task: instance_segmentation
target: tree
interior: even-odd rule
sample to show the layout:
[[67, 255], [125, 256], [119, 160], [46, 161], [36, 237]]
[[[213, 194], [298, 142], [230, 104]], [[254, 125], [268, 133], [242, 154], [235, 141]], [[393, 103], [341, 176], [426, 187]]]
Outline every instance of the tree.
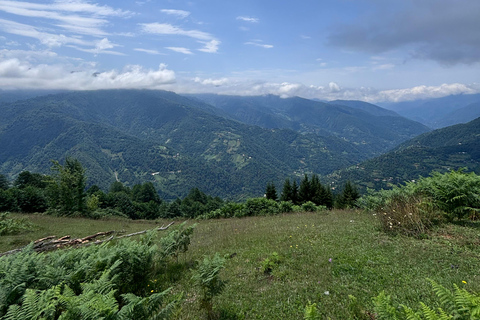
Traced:
[[349, 181], [347, 181], [344, 187], [342, 192], [339, 196], [337, 202], [337, 207], [342, 208], [352, 208], [356, 207], [356, 201], [360, 196], [358, 191], [356, 187]]
[[298, 204], [299, 203], [298, 186], [296, 180], [294, 180], [292, 186], [292, 198], [291, 200], [294, 204]]
[[292, 186], [289, 179], [287, 178], [284, 183], [280, 199], [282, 201], [292, 201], [292, 193], [293, 191]]
[[128, 187], [124, 186], [122, 182], [118, 181], [114, 181], [110, 186], [109, 191], [109, 193], [122, 192], [126, 192], [124, 193], [128, 194], [130, 193], [130, 189]]
[[161, 201], [161, 200], [152, 182], [144, 182], [146, 183], [139, 185], [141, 184], [134, 185], [132, 189], [132, 197], [133, 201], [145, 203], [152, 201], [160, 205]]
[[67, 157], [63, 166], [57, 161], [52, 161], [53, 163], [52, 171], [54, 171], [52, 188], [51, 189], [50, 195], [56, 208], [61, 214], [70, 215], [76, 212], [81, 214], [85, 214], [87, 210], [86, 203], [86, 194], [85, 190], [86, 184], [86, 180], [85, 171], [80, 162], [76, 158]]
[[301, 181], [298, 193], [298, 200], [300, 203], [304, 203], [312, 200], [313, 196], [313, 194], [311, 184], [308, 178], [307, 174], [306, 173]]
[[1, 174], [0, 175], [0, 190], [7, 190], [9, 187], [9, 182], [5, 175]]
[[20, 189], [22, 189], [28, 186], [32, 186], [32, 187], [44, 189], [47, 185], [45, 180], [47, 179], [42, 175], [38, 173], [32, 173], [28, 171], [22, 171], [17, 177], [14, 182], [14, 186]]
[[275, 186], [272, 181], [271, 183], [267, 183], [265, 195], [266, 198], [269, 199], [276, 201], [277, 201], [277, 194]]

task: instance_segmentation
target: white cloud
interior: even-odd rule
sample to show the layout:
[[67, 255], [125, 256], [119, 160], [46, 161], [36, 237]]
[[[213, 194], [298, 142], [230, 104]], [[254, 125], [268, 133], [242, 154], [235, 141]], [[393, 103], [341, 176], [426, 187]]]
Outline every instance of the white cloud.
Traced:
[[8, 20], [0, 19], [0, 30], [9, 33], [23, 36], [37, 39], [43, 44], [49, 47], [56, 47], [67, 44], [72, 44], [86, 46], [91, 44], [90, 42], [80, 39], [63, 35], [64, 34], [54, 34], [38, 31], [35, 27], [28, 25]]
[[457, 83], [452, 84], [443, 84], [439, 86], [426, 86], [424, 85], [411, 88], [402, 89], [386, 90], [378, 92], [374, 97], [370, 98], [376, 101], [389, 101], [394, 102], [414, 100], [430, 98], [438, 98], [450, 95], [463, 94], [469, 94], [480, 93], [480, 86], [468, 85]]
[[267, 49], [273, 48], [275, 46], [268, 44], [264, 44], [258, 41], [251, 41], [243, 43], [246, 45], [251, 45]]
[[190, 37], [199, 40], [209, 41], [215, 38], [208, 33], [202, 31], [196, 30], [185, 30], [181, 28], [174, 26], [170, 24], [162, 23], [142, 23], [138, 25], [140, 25], [142, 29], [145, 33], [157, 34], [168, 35], [180, 35]]
[[197, 77], [195, 77], [194, 80], [195, 83], [199, 83], [203, 85], [207, 85], [211, 86], [212, 85], [217, 87], [220, 86], [228, 84], [230, 82], [228, 78], [212, 79], [211, 78], [205, 79], [202, 80], [201, 78]]
[[216, 53], [218, 50], [221, 42], [218, 40], [213, 39], [213, 40], [207, 42], [199, 41], [204, 44], [204, 47], [197, 50], [200, 51], [210, 53]]
[[168, 70], [165, 64], [161, 64], [157, 70], [145, 69], [137, 65], [126, 66], [123, 71], [112, 70], [103, 72], [87, 68], [78, 71], [72, 70], [72, 66], [56, 64], [42, 64], [34, 65], [18, 59], [9, 59], [0, 61], [0, 87], [4, 89], [56, 89], [87, 90], [121, 88], [134, 88], [161, 89], [167, 84], [175, 83], [175, 74], [172, 70]]
[[329, 88], [331, 92], [340, 92], [341, 90], [339, 86], [339, 85], [334, 82], [330, 82], [329, 84]]
[[[218, 50], [221, 42], [212, 35], [208, 33], [198, 30], [187, 30], [174, 26], [170, 24], [162, 23], [143, 23], [138, 25], [142, 26], [141, 27], [143, 32], [152, 34], [169, 35], [177, 35], [189, 37], [197, 40], [205, 46], [197, 50], [209, 53], [216, 53]], [[193, 54], [190, 50], [184, 48], [174, 47], [168, 47], [168, 49], [187, 54]]]
[[191, 55], [193, 54], [190, 49], [182, 47], [166, 47], [166, 49], [172, 50], [172, 51], [185, 54]]
[[18, 1], [0, 1], [0, 10], [12, 14], [32, 18], [38, 18], [54, 20], [61, 23], [56, 26], [74, 33], [95, 36], [103, 36], [109, 34], [102, 30], [101, 27], [109, 23], [104, 17], [115, 16], [128, 17], [134, 14], [129, 11], [114, 9], [108, 6], [100, 6], [96, 4], [91, 4], [86, 2], [72, 0], [74, 1], [58, 1], [48, 4], [42, 4]]
[[166, 9], [162, 9], [161, 12], [169, 15], [173, 15], [183, 19], [189, 16], [190, 14], [190, 12], [182, 10]]
[[125, 55], [126, 54], [120, 52], [109, 50], [107, 50], [116, 47], [120, 46], [111, 42], [106, 38], [103, 38], [103, 39], [95, 41], [94, 44], [94, 48], [88, 49], [75, 46], [69, 46], [71, 47], [81, 51], [96, 54], [94, 55], [101, 54], [121, 55]]
[[259, 21], [259, 19], [257, 18], [245, 16], [239, 16], [235, 19], [251, 23], [258, 23]]
[[147, 49], [137, 48], [132, 49], [135, 51], [142, 52], [150, 54], [157, 55], [161, 54], [160, 52], [156, 50]]

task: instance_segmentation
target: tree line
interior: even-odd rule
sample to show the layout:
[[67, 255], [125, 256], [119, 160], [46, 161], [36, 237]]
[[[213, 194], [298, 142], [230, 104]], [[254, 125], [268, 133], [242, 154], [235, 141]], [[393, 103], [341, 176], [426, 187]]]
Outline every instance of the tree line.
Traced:
[[306, 173], [299, 183], [294, 179], [292, 181], [288, 178], [284, 181], [281, 193], [278, 196], [276, 188], [273, 182], [267, 184], [265, 192], [265, 197], [268, 199], [291, 202], [295, 205], [300, 205], [311, 202], [318, 206], [324, 206], [329, 209], [336, 208], [340, 209], [356, 207], [356, 201], [360, 196], [360, 195], [356, 187], [349, 181], [346, 182], [343, 188], [339, 193], [335, 194], [331, 191], [333, 190], [326, 185], [322, 185], [317, 174], [312, 174], [310, 179]]
[[[161, 199], [152, 182], [146, 182], [129, 187], [118, 181], [112, 182], [107, 193], [95, 185], [87, 188], [85, 170], [76, 158], [67, 157], [63, 165], [56, 161], [52, 161], [52, 175], [46, 175], [24, 171], [20, 173], [11, 185], [4, 175], [0, 175], [0, 212], [8, 211], [29, 213], [42, 212], [49, 214], [65, 216], [81, 216], [93, 218], [100, 218], [106, 216], [121, 216], [133, 219], [149, 219], [183, 217], [188, 218], [196, 218], [234, 203], [228, 203], [218, 197], [213, 197], [206, 194], [197, 188], [192, 188], [185, 198], [168, 202]], [[308, 203], [330, 209], [334, 207], [339, 208], [354, 207], [359, 194], [355, 187], [348, 181], [340, 194], [333, 194], [330, 188], [321, 184], [318, 175], [306, 176], [298, 184], [296, 180], [285, 179], [281, 193], [278, 197], [274, 183], [267, 183], [265, 198], [272, 200], [299, 206]]]

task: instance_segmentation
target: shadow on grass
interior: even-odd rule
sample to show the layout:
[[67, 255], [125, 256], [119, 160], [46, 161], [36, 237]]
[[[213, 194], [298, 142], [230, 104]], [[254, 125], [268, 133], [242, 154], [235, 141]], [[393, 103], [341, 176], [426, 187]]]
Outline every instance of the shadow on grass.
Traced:
[[463, 227], [466, 227], [474, 229], [480, 229], [480, 220], [472, 221], [474, 220], [456, 220], [452, 222], [452, 224]]

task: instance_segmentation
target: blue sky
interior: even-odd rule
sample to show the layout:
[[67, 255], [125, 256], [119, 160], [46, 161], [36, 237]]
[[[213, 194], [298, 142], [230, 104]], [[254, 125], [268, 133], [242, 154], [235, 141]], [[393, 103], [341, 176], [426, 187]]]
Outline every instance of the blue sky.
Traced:
[[245, 95], [272, 94], [324, 99], [358, 99], [372, 102], [409, 100], [463, 93], [480, 93], [480, 0], [280, 0], [104, 1], [0, 1], [0, 89], [81, 89], [138, 88], [171, 90], [180, 93], [208, 92]]

